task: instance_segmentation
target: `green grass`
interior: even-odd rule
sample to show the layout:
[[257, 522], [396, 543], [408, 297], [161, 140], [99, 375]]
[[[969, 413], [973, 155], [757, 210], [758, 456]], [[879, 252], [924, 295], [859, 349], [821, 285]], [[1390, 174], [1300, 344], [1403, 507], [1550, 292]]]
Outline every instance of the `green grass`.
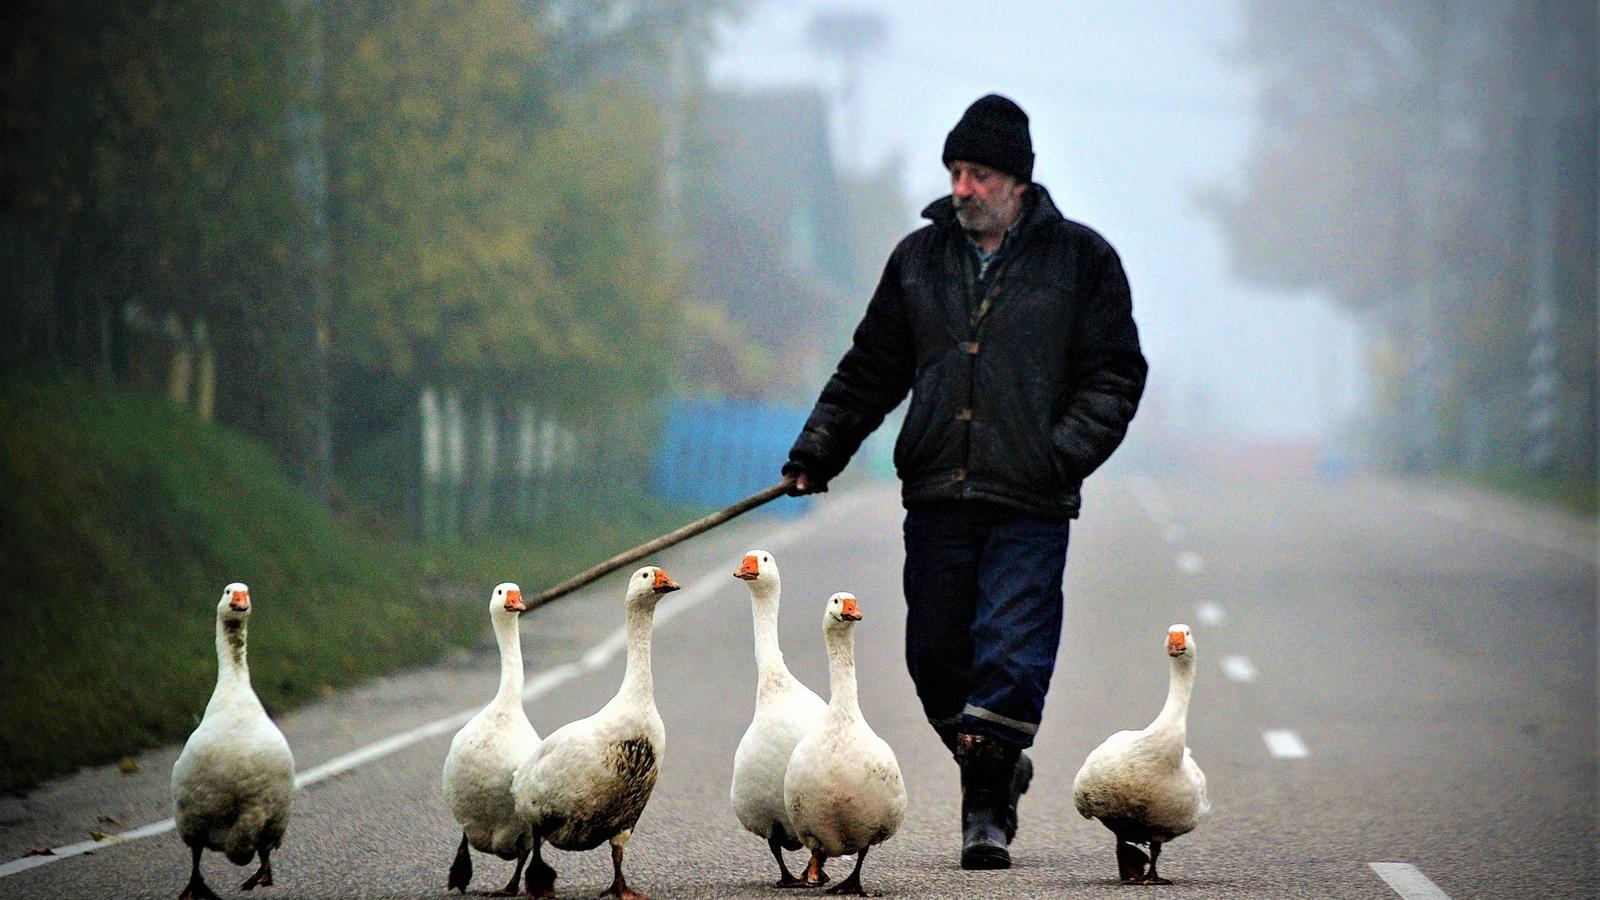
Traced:
[[1600, 487], [1593, 478], [1549, 476], [1511, 470], [1462, 472], [1459, 477], [1471, 484], [1539, 504], [1557, 507], [1584, 517], [1593, 519], [1600, 516]]
[[427, 547], [340, 521], [299, 489], [272, 457], [249, 439], [154, 399], [65, 376], [0, 379], [0, 684], [0, 790], [20, 791], [48, 777], [184, 738], [200, 718], [215, 680], [214, 615], [221, 590], [231, 580], [249, 583], [253, 602], [250, 662], [253, 685], [270, 712], [277, 713], [375, 674], [437, 659], [447, 649], [483, 640], [485, 630], [479, 596], [500, 580], [529, 580], [536, 589], [677, 524], [694, 512], [645, 507], [614, 519], [564, 520], [540, 532], [483, 543]]

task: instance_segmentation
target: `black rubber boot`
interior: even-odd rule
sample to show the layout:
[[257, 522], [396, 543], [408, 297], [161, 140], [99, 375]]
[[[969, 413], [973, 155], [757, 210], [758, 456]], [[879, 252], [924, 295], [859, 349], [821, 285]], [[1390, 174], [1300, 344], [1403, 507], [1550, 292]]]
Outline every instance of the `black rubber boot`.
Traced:
[[1021, 795], [1027, 791], [1031, 783], [1034, 771], [1033, 763], [1025, 751], [1020, 751], [1013, 770], [1007, 804], [1002, 823], [1008, 845], [1014, 840], [1018, 825], [1018, 803]]
[[1011, 861], [1007, 845], [1015, 830], [1015, 809], [1013, 802], [1019, 749], [1002, 741], [982, 735], [960, 734], [957, 740], [955, 756], [961, 771], [963, 838], [961, 864], [963, 869], [1009, 869]]

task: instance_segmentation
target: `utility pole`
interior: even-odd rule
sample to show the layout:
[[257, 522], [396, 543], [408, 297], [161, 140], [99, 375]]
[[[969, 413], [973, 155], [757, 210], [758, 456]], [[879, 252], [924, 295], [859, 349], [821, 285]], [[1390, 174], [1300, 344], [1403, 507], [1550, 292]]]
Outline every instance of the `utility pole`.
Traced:
[[304, 28], [299, 78], [305, 91], [289, 110], [290, 131], [296, 147], [294, 171], [298, 196], [306, 212], [307, 277], [298, 303], [297, 316], [303, 350], [300, 389], [305, 400], [306, 426], [310, 433], [301, 469], [301, 480], [312, 493], [326, 503], [332, 480], [331, 402], [329, 383], [329, 321], [331, 245], [328, 233], [328, 204], [325, 123], [321, 105], [325, 94], [322, 0], [292, 0]]
[[1585, 66], [1582, 57], [1594, 49], [1580, 47], [1582, 28], [1566, 20], [1572, 14], [1564, 8], [1556, 10], [1557, 21], [1547, 24], [1552, 44], [1538, 67], [1529, 69], [1525, 90], [1529, 152], [1528, 212], [1529, 236], [1529, 299], [1527, 376], [1526, 465], [1534, 472], [1551, 475], [1557, 468], [1557, 427], [1562, 401], [1563, 386], [1557, 347], [1560, 321], [1559, 247], [1562, 136], [1579, 114], [1574, 96], [1587, 73], [1592, 84], [1593, 65]]
[[881, 48], [886, 42], [888, 31], [883, 17], [875, 13], [838, 11], [817, 14], [808, 26], [808, 40], [814, 51], [837, 58], [841, 72], [840, 98], [844, 120], [842, 154], [850, 166], [859, 168], [862, 164], [861, 150], [862, 116], [860, 90], [861, 70], [864, 59]]
[[1439, 219], [1443, 189], [1443, 161], [1441, 157], [1450, 99], [1449, 75], [1455, 23], [1451, 0], [1435, 0], [1432, 39], [1422, 48], [1419, 61], [1420, 122], [1413, 149], [1412, 213], [1414, 217], [1414, 302], [1409, 329], [1414, 343], [1414, 382], [1411, 386], [1412, 449], [1408, 464], [1426, 472], [1437, 471], [1443, 460], [1442, 409], [1451, 360], [1442, 323], [1443, 293]]
[[661, 172], [662, 222], [666, 235], [678, 235], [686, 219], [683, 204], [686, 179], [686, 164], [685, 136], [688, 126], [690, 79], [689, 51], [682, 35], [674, 35], [666, 48], [665, 63], [667, 70], [663, 101], [663, 163]]

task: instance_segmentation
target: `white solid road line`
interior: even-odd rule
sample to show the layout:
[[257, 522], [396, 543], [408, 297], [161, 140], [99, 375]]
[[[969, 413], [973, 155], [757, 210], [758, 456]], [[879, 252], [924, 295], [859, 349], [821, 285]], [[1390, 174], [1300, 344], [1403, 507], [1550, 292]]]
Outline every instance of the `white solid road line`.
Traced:
[[1243, 682], [1253, 681], [1258, 673], [1257, 669], [1247, 657], [1236, 655], [1224, 657], [1220, 662], [1225, 675], [1232, 680]]
[[1272, 756], [1276, 758], [1292, 759], [1303, 758], [1309, 756], [1309, 750], [1293, 730], [1269, 730], [1262, 734]]
[[1368, 866], [1399, 895], [1407, 900], [1449, 900], [1448, 895], [1411, 864], [1388, 862], [1371, 862]]
[[[474, 707], [379, 740], [296, 774], [297, 790], [386, 756], [424, 740], [452, 732], [464, 725], [481, 707]], [[626, 626], [618, 628], [583, 654], [580, 662], [564, 664], [541, 672], [529, 679], [522, 694], [525, 702], [534, 700], [578, 676], [607, 666], [626, 646]], [[30, 855], [0, 865], [0, 879], [85, 853], [165, 833], [175, 828], [175, 820], [168, 818], [100, 839], [52, 848], [48, 854]], [[724, 581], [715, 577], [722, 571], [720, 567], [699, 578], [661, 606], [655, 618], [656, 625], [664, 624], [726, 587]], [[768, 538], [769, 547], [788, 545], [811, 534], [853, 504], [833, 504], [826, 513], [814, 514]]]
[[1561, 529], [1524, 521], [1509, 521], [1502, 518], [1484, 516], [1480, 510], [1460, 502], [1430, 498], [1425, 503], [1425, 508], [1435, 515], [1461, 525], [1487, 529], [1506, 537], [1550, 551], [1566, 554], [1594, 565], [1600, 556], [1600, 549], [1594, 540]]
[[1149, 517], [1159, 525], [1165, 527], [1172, 519], [1171, 511], [1149, 478], [1140, 476], [1130, 479], [1128, 483], [1137, 500]]
[[31, 855], [0, 865], [0, 879], [34, 868], [117, 844], [165, 833], [175, 827], [174, 819], [169, 818], [114, 835], [109, 835], [100, 841], [91, 840], [52, 849], [48, 854]]
[[[388, 737], [294, 774], [294, 788], [298, 790], [385, 756], [419, 741], [459, 729], [478, 709], [467, 710]], [[50, 853], [23, 857], [0, 866], [0, 878], [107, 847], [168, 833], [179, 825], [170, 818], [158, 821], [94, 841], [82, 841], [62, 847], [51, 847]]]

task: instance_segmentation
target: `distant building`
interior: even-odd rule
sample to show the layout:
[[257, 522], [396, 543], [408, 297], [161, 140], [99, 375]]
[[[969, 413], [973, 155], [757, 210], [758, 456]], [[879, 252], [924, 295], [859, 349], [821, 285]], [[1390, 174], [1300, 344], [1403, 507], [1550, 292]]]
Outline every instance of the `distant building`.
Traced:
[[691, 291], [697, 301], [722, 311], [774, 362], [767, 379], [746, 388], [750, 394], [770, 399], [795, 398], [816, 390], [832, 365], [841, 339], [856, 319], [871, 286], [857, 283], [853, 236], [858, 233], [845, 183], [832, 157], [827, 99], [818, 88], [796, 87], [743, 91], [711, 90], [692, 112], [685, 144], [684, 216]]

